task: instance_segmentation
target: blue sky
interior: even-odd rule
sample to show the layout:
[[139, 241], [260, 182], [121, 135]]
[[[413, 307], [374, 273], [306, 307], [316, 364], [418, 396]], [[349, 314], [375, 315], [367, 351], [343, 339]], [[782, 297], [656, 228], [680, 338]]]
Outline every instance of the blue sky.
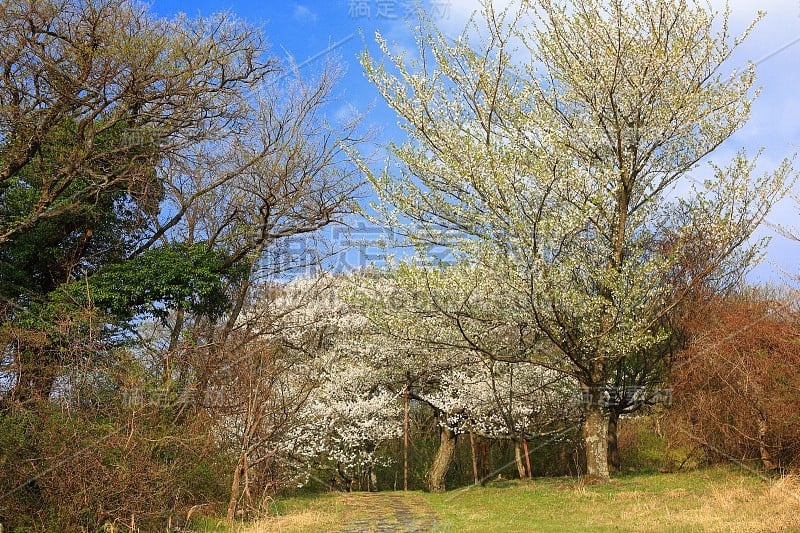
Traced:
[[[379, 100], [377, 93], [364, 79], [356, 56], [366, 46], [372, 47], [375, 30], [402, 47], [413, 47], [407, 21], [412, 11], [413, 0], [303, 0], [299, 2], [263, 0], [152, 0], [149, 5], [156, 14], [167, 17], [181, 11], [191, 16], [229, 10], [249, 22], [262, 26], [273, 54], [283, 57], [290, 56], [312, 76], [322, 57], [332, 54], [347, 69], [339, 91], [342, 105], [362, 110], [374, 103], [374, 107], [367, 119], [368, 123], [382, 129], [384, 139], [397, 135], [396, 120]], [[757, 79], [762, 91], [754, 107], [751, 122], [712, 155], [713, 162], [722, 163], [743, 146], [752, 154], [764, 147], [760, 168], [765, 170], [775, 167], [780, 160], [800, 150], [800, 0], [731, 0], [731, 29], [735, 34], [746, 26], [760, 8], [767, 13], [750, 38], [741, 46], [730, 67], [744, 65], [748, 59], [757, 63]], [[755, 280], [780, 279], [781, 272], [800, 273], [800, 245], [775, 234], [768, 225], [758, 233], [773, 236], [766, 258], [751, 277]], [[468, 17], [478, 6], [478, 0], [426, 0], [425, 5], [435, 13], [445, 31], [457, 34], [463, 27]], [[774, 224], [800, 226], [797, 215], [800, 210], [794, 202], [787, 200], [775, 207], [767, 222]], [[712, 7], [720, 9], [724, 4], [724, 0], [711, 0]]]

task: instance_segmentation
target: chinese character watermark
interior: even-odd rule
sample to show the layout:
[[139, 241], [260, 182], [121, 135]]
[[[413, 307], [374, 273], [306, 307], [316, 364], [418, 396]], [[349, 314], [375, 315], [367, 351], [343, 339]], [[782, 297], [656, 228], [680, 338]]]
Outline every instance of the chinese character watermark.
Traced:
[[[359, 19], [377, 19], [390, 20], [415, 18], [420, 7], [420, 2], [413, 0], [348, 0], [348, 17]], [[430, 16], [435, 19], [449, 18], [453, 0], [433, 0], [427, 4], [427, 10]]]

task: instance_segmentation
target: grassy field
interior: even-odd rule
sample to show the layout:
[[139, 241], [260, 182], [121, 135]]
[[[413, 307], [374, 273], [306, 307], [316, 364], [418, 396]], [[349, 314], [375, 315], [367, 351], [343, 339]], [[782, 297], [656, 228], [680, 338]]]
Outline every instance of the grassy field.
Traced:
[[456, 531], [724, 531], [800, 531], [800, 482], [793, 478], [769, 482], [755, 476], [731, 469], [713, 469], [688, 473], [635, 475], [618, 478], [609, 486], [584, 486], [568, 480], [538, 480], [528, 483], [512, 482], [488, 487], [427, 496], [428, 501], [441, 517], [442, 523]]
[[486, 486], [456, 490], [441, 494], [407, 493], [382, 493], [326, 494], [313, 497], [290, 498], [272, 503], [270, 515], [247, 526], [233, 527], [229, 531], [257, 532], [350, 531], [452, 531], [456, 532], [479, 531], [506, 532], [529, 531], [800, 531], [800, 479], [792, 477], [768, 481], [756, 475], [732, 468], [714, 468], [684, 473], [627, 475], [619, 477], [607, 486], [584, 486], [572, 479], [537, 479], [530, 482], [516, 481], [494, 482]]

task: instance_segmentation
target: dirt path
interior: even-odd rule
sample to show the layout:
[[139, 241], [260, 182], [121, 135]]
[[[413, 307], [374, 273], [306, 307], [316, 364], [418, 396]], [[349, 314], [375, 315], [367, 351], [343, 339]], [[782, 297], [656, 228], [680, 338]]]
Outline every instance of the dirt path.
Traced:
[[343, 531], [347, 533], [387, 533], [391, 532], [416, 533], [426, 533], [437, 529], [438, 520], [435, 512], [420, 495], [396, 492], [392, 493], [352, 493], [344, 496], [344, 504], [352, 508], [353, 514], [359, 517], [345, 526]]

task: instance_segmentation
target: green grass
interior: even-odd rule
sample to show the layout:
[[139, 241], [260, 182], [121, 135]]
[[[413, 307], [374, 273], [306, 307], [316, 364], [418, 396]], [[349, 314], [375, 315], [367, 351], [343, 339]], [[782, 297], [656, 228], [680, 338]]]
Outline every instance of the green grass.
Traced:
[[367, 517], [391, 516], [393, 510], [386, 504], [387, 494], [399, 497], [415, 516], [433, 518], [438, 522], [435, 531], [469, 532], [568, 531], [800, 531], [800, 480], [790, 477], [779, 480], [768, 480], [740, 469], [721, 467], [674, 474], [647, 473], [619, 476], [609, 485], [584, 485], [573, 479], [559, 478], [494, 482], [484, 487], [474, 487], [438, 494], [414, 493], [358, 493], [295, 497], [271, 503], [269, 515], [240, 531], [250, 532], [340, 531]]
[[800, 507], [800, 491], [796, 480], [769, 482], [755, 475], [731, 468], [715, 468], [686, 473], [626, 475], [615, 479], [612, 484], [601, 486], [586, 486], [569, 479], [544, 479], [527, 482], [505, 482], [483, 487], [427, 496], [427, 500], [439, 514], [443, 523], [454, 531], [698, 531], [800, 531], [797, 511]]

